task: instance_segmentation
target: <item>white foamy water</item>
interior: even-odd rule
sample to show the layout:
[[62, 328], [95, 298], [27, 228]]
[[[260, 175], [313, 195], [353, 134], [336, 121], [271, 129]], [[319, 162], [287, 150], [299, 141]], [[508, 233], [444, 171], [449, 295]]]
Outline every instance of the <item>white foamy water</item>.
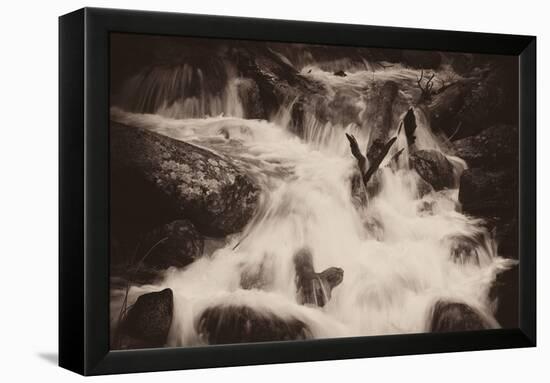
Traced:
[[[496, 327], [488, 295], [490, 286], [498, 272], [510, 266], [509, 261], [497, 256], [496, 245], [483, 230], [479, 221], [460, 213], [457, 190], [433, 192], [420, 198], [418, 188], [418, 175], [408, 167], [406, 150], [396, 170], [382, 164], [381, 191], [362, 208], [354, 204], [351, 192], [351, 178], [357, 166], [343, 132], [354, 132], [362, 149], [366, 147], [370, 131], [355, 125], [321, 124], [311, 120], [302, 139], [287, 131], [283, 117], [272, 121], [248, 120], [235, 116], [174, 119], [156, 114], [133, 114], [114, 108], [110, 117], [115, 121], [141, 127], [206, 148], [236, 161], [262, 186], [262, 198], [255, 217], [243, 232], [226, 237], [222, 246], [183, 269], [169, 269], [158, 285], [134, 286], [130, 289], [130, 303], [143, 293], [170, 287], [174, 293], [174, 315], [168, 346], [199, 346], [203, 341], [196, 332], [197, 320], [206, 308], [218, 305], [244, 304], [263, 312], [272, 312], [283, 318], [301, 319], [317, 338], [423, 332], [427, 330], [433, 304], [440, 299], [464, 302], [477, 309]], [[343, 283], [334, 288], [330, 301], [322, 308], [297, 304], [293, 255], [304, 246], [312, 251], [315, 271], [320, 272], [332, 266], [344, 269]], [[479, 264], [453, 262], [450, 255], [453, 238], [474, 238], [478, 246]], [[313, 69], [308, 75], [315, 76], [333, 88], [349, 84], [354, 87], [372, 79], [372, 73], [366, 72], [342, 78]], [[416, 145], [418, 149], [445, 149], [432, 134], [420, 110], [415, 110], [418, 124]], [[263, 277], [261, 289], [244, 290], [240, 284], [242, 273], [260, 272]], [[112, 313], [118, 314], [123, 291], [113, 291]], [[383, 80], [397, 76], [413, 81], [410, 72], [379, 73]], [[402, 131], [388, 158], [407, 145]], [[449, 157], [459, 176], [465, 165], [459, 158]], [[390, 133], [396, 134], [398, 125]]]

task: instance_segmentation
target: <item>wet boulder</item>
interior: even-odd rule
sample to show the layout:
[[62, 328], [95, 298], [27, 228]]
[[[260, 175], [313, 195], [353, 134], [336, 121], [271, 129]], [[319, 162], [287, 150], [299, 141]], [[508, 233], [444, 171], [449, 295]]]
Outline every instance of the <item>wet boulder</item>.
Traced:
[[455, 175], [453, 165], [441, 152], [434, 150], [419, 150], [410, 155], [409, 158], [411, 168], [415, 169], [422, 179], [432, 186], [437, 191], [455, 187]]
[[129, 308], [118, 329], [117, 336], [115, 340], [115, 348], [121, 349], [130, 348], [146, 348], [161, 347], [165, 345], [172, 321], [173, 313], [173, 294], [171, 289], [167, 288], [159, 292], [148, 293], [140, 296], [133, 305]]
[[144, 239], [140, 254], [143, 253], [142, 259], [144, 264], [155, 269], [165, 269], [169, 267], [175, 267], [180, 268], [186, 266], [202, 255], [204, 246], [204, 241], [201, 235], [190, 221], [186, 220], [177, 220], [170, 223], [166, 224], [151, 232]]
[[300, 340], [308, 339], [312, 337], [311, 333], [307, 325], [303, 322], [295, 318], [284, 318], [270, 312], [264, 311], [247, 306], [242, 305], [220, 306], [209, 307], [201, 315], [196, 325], [197, 331], [203, 340], [209, 344], [224, 344], [258, 342], [277, 341]]
[[494, 226], [489, 228], [494, 234], [498, 247], [498, 253], [501, 257], [518, 259], [519, 253], [519, 245], [518, 240], [519, 234], [518, 219], [515, 214], [512, 218], [506, 217], [492, 221], [488, 221], [489, 224], [493, 224]]
[[502, 328], [516, 328], [519, 323], [519, 275], [518, 266], [515, 265], [510, 268], [499, 273], [490, 289], [489, 296], [494, 301], [494, 316]]
[[153, 222], [164, 223], [183, 218], [188, 219], [204, 234], [212, 236], [221, 236], [240, 231], [249, 221], [253, 215], [261, 192], [253, 179], [229, 159], [193, 145], [142, 129], [111, 122], [110, 132], [111, 154], [112, 205], [115, 209], [112, 214], [113, 231], [142, 222]]
[[451, 139], [456, 140], [477, 134], [484, 128], [498, 124], [513, 124], [517, 121], [518, 101], [518, 88], [517, 61], [512, 57], [501, 57], [493, 65], [472, 71], [462, 78], [456, 79], [435, 95], [428, 106], [432, 130], [444, 132]]
[[475, 135], [454, 141], [453, 145], [456, 155], [466, 161], [470, 167], [482, 167], [492, 169], [500, 169], [517, 167], [518, 161], [518, 145], [519, 139], [518, 130], [516, 125], [497, 124], [490, 127]]
[[516, 177], [510, 172], [505, 170], [501, 171], [492, 171], [479, 168], [465, 170], [460, 179], [459, 201], [462, 205], [462, 209], [465, 213], [476, 216], [489, 217], [510, 217], [514, 215], [516, 203], [517, 189]]
[[339, 285], [343, 280], [344, 273], [343, 269], [336, 267], [331, 267], [320, 273], [316, 273], [313, 267], [313, 258], [311, 253], [308, 248], [303, 248], [296, 253], [294, 257], [294, 262], [296, 274], [295, 280], [297, 291], [297, 299], [300, 304], [317, 306], [322, 307], [330, 300], [332, 289]]
[[429, 326], [429, 332], [436, 332], [469, 331], [494, 328], [495, 326], [479, 312], [467, 304], [455, 302], [444, 301], [440, 300], [435, 303]]
[[333, 72], [334, 75], [340, 77], [346, 77], [347, 75], [345, 71], [343, 70], [340, 70]]
[[264, 114], [267, 118], [276, 114], [284, 103], [289, 99], [294, 99], [301, 98], [305, 100], [311, 96], [317, 94], [325, 94], [325, 89], [321, 84], [314, 81], [301, 75], [291, 63], [282, 56], [264, 45], [260, 44], [256, 46], [251, 50], [249, 43], [247, 48], [236, 46], [231, 49], [228, 53], [228, 57], [235, 65], [240, 77], [247, 78], [253, 81], [257, 86], [259, 97], [261, 101]]

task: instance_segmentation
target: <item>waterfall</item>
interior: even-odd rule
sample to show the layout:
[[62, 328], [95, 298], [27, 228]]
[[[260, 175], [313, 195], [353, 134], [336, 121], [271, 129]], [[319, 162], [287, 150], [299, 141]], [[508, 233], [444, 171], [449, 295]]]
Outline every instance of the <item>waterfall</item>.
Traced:
[[[244, 118], [242, 101], [238, 89], [241, 78], [224, 63], [216, 63], [207, 68], [185, 64], [151, 69], [134, 77], [126, 87], [130, 101], [111, 109], [111, 120], [140, 127], [200, 146], [232, 159], [256, 179], [264, 191], [256, 215], [244, 231], [215, 242], [217, 246], [205, 246], [208, 252], [184, 269], [169, 268], [159, 283], [131, 287], [129, 301], [144, 293], [168, 287], [174, 291], [174, 315], [168, 346], [195, 346], [205, 342], [196, 331], [200, 316], [208, 307], [243, 305], [284, 318], [294, 318], [306, 324], [314, 338], [425, 332], [435, 302], [444, 299], [467, 304], [488, 318], [492, 317], [489, 289], [497, 273], [509, 266], [509, 261], [498, 256], [495, 243], [477, 219], [461, 214], [457, 188], [423, 194], [419, 192], [420, 176], [409, 166], [407, 138], [399, 125], [408, 108], [414, 105], [416, 73], [398, 66], [381, 70], [362, 69], [341, 78], [312, 65], [302, 68], [300, 74], [322, 84], [327, 90], [326, 98], [319, 107], [327, 109], [322, 117], [319, 110], [307, 110], [302, 117], [303, 133], [299, 138], [288, 126], [295, 99], [290, 99], [270, 121]], [[387, 137], [397, 136], [396, 142], [381, 165], [378, 177], [381, 189], [363, 207], [353, 203], [351, 183], [357, 166], [343, 132], [354, 133], [363, 151], [377, 127], [372, 118], [383, 106], [376, 94], [387, 80], [399, 83], [387, 129]], [[320, 285], [327, 303], [322, 307], [298, 304], [293, 257], [304, 246], [311, 250], [314, 270], [320, 271], [335, 266], [344, 270], [344, 281], [329, 294], [318, 277], [310, 283]], [[447, 153], [445, 143], [432, 133], [428, 121], [421, 108], [414, 108], [417, 124], [415, 150], [440, 150], [454, 166], [456, 181], [466, 166], [462, 160]], [[477, 262], [462, 258], [458, 263], [451, 258], [457, 241], [467, 241], [477, 250]], [[244, 289], [241, 282], [244, 272], [259, 276], [261, 288]], [[112, 311], [117, 313], [123, 292], [115, 290]], [[403, 152], [396, 166], [389, 166], [389, 161], [402, 148]]]

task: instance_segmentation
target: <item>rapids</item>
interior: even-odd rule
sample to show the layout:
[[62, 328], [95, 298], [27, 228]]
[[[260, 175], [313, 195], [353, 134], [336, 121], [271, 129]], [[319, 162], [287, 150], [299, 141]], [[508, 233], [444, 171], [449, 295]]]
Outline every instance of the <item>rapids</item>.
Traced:
[[[357, 166], [343, 132], [355, 134], [361, 148], [366, 148], [371, 132], [366, 117], [375, 113], [379, 105], [365, 97], [363, 90], [389, 80], [400, 83], [390, 136], [397, 134], [400, 120], [416, 96], [416, 72], [398, 66], [378, 71], [364, 70], [339, 77], [313, 66], [305, 66], [300, 73], [323, 84], [328, 89], [327, 98], [342, 97], [344, 107], [356, 107], [358, 123], [321, 122], [313, 115], [304, 117], [304, 137], [299, 137], [287, 129], [293, 100], [289, 100], [270, 121], [244, 119], [238, 95], [234, 86], [241, 79], [232, 77], [220, 96], [205, 94], [171, 104], [160, 103], [155, 113], [133, 113], [117, 107], [111, 109], [111, 120], [140, 127], [200, 146], [233, 160], [255, 178], [263, 192], [256, 215], [243, 232], [221, 239], [207, 239], [204, 256], [184, 269], [169, 268], [159, 284], [130, 287], [129, 303], [141, 294], [169, 287], [174, 291], [174, 315], [167, 346], [194, 346], [204, 344], [196, 330], [196, 322], [204, 309], [216, 305], [246, 304], [260, 311], [272, 312], [283, 318], [296, 318], [306, 323], [316, 338], [427, 332], [433, 304], [440, 299], [464, 302], [480, 311], [494, 327], [499, 326], [491, 316], [495, 305], [489, 298], [489, 290], [498, 272], [510, 267], [510, 262], [498, 256], [497, 244], [483, 228], [480, 220], [461, 214], [457, 189], [430, 193], [420, 198], [417, 173], [409, 168], [406, 151], [401, 157], [397, 168], [386, 167], [388, 158], [406, 146], [405, 132], [401, 132], [382, 166], [381, 192], [361, 207], [351, 196], [351, 180]], [[304, 246], [312, 251], [315, 271], [334, 266], [344, 269], [343, 282], [332, 291], [332, 297], [323, 308], [297, 304], [293, 255]], [[433, 134], [421, 108], [414, 108], [418, 124], [416, 149], [437, 149], [448, 154], [445, 142]], [[456, 237], [476, 238], [480, 264], [453, 262], [450, 256], [452, 239]], [[262, 270], [262, 289], [243, 290], [239, 285], [242, 273]], [[118, 315], [124, 291], [114, 289], [111, 310], [113, 318]], [[466, 165], [461, 159], [449, 156], [458, 177]]]

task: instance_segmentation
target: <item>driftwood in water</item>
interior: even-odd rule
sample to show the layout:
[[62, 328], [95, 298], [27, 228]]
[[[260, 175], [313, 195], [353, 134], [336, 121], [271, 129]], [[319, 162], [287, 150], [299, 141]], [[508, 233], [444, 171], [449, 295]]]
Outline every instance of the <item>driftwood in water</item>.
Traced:
[[376, 102], [377, 108], [377, 112], [371, 116], [367, 116], [371, 131], [370, 139], [366, 151], [366, 156], [362, 154], [354, 135], [346, 134], [350, 144], [351, 152], [357, 160], [364, 185], [366, 188], [368, 182], [376, 172], [397, 138], [398, 137], [389, 138], [393, 126], [395, 126], [393, 106], [398, 93], [398, 84], [392, 81], [388, 81], [376, 90], [371, 101]]
[[[353, 135], [345, 133], [350, 143], [350, 148], [353, 155], [357, 159], [363, 182], [366, 188], [369, 180], [379, 167], [381, 163], [389, 151], [391, 147], [396, 141], [397, 137], [393, 137], [385, 143], [378, 139], [374, 140], [367, 151], [366, 156], [362, 154], [356, 139]], [[369, 165], [367, 169], [367, 160], [368, 158]]]
[[[417, 77], [417, 84], [421, 91], [421, 100], [428, 101], [430, 101], [432, 97], [433, 92], [432, 91], [434, 85], [433, 80], [435, 76], [435, 72], [430, 76], [425, 78], [424, 76], [424, 72], [422, 69], [420, 77]], [[426, 81], [423, 86], [423, 82], [424, 78]]]
[[314, 305], [322, 307], [326, 304], [331, 297], [331, 291], [343, 281], [344, 270], [337, 267], [331, 267], [320, 273], [316, 273], [313, 266], [313, 258], [311, 253], [306, 247], [295, 253], [294, 260], [296, 275], [295, 281], [297, 289], [297, 296], [299, 303]]

